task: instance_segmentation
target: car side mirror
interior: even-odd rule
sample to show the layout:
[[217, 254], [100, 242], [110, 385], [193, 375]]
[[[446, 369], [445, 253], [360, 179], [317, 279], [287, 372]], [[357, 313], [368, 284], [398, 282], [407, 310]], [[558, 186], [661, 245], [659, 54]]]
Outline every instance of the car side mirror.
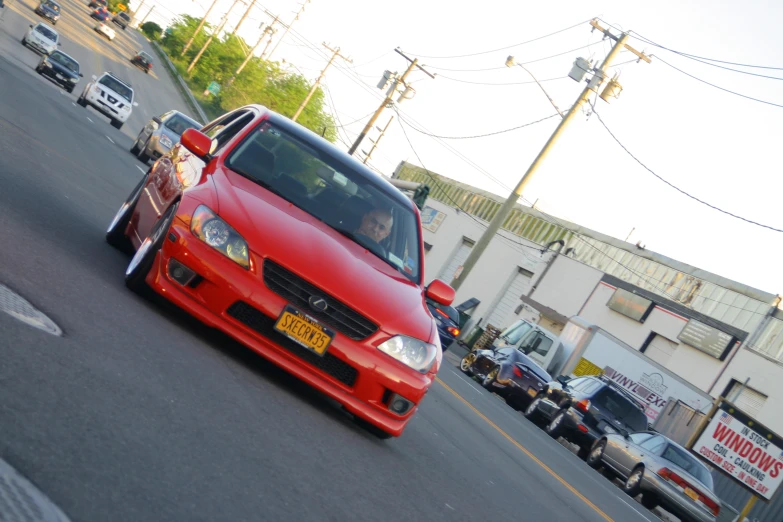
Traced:
[[623, 438], [627, 440], [630, 440], [630, 433], [627, 431], [629, 430], [623, 429], [621, 428], [619, 431]]
[[557, 383], [558, 381], [562, 386], [567, 386], [568, 381], [570, 381], [570, 380], [567, 376], [561, 375], [556, 378]]
[[157, 124], [161, 124], [162, 122], [161, 118], [158, 116], [153, 116], [152, 119], [153, 122]]
[[83, 73], [79, 73], [79, 77], [84, 77]]
[[180, 142], [183, 147], [204, 161], [208, 160], [212, 144], [212, 140], [207, 136], [199, 131], [191, 128], [186, 130], [181, 136]]
[[441, 280], [439, 279], [435, 279], [426, 287], [426, 297], [431, 299], [440, 304], [448, 306], [454, 301], [455, 295], [455, 290], [450, 286]]
[[92, 80], [97, 81], [97, 76], [95, 75], [93, 75], [91, 76]]

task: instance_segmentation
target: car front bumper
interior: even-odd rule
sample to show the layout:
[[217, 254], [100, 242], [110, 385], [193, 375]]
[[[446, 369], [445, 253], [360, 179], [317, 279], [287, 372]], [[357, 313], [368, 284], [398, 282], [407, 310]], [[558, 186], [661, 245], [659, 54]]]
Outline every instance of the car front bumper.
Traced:
[[53, 81], [57, 83], [66, 88], [77, 86], [77, 82], [72, 82], [66, 77], [58, 73], [49, 67], [43, 66], [42, 70], [42, 74], [49, 78]]
[[[143, 151], [146, 155], [154, 159], [158, 159], [169, 152], [172, 149], [164, 147], [160, 142], [160, 136], [154, 134], [149, 140], [146, 145], [146, 149]], [[174, 145], [177, 142], [173, 142]]]
[[123, 122], [123, 123], [127, 121], [132, 111], [124, 111], [115, 107], [106, 101], [91, 88], [90, 88], [84, 98], [87, 103], [100, 112], [113, 119]]
[[45, 55], [48, 55], [54, 50], [48, 47], [41, 44], [34, 40], [26, 40], [28, 47], [29, 47], [38, 52]]
[[642, 492], [649, 492], [654, 494], [659, 500], [662, 506], [676, 516], [697, 522], [716, 522], [716, 518], [712, 514], [701, 508], [677, 488], [649, 470], [644, 473], [641, 485]]
[[[150, 287], [206, 324], [225, 333], [318, 390], [341, 403], [347, 411], [377, 426], [394, 436], [401, 435], [408, 421], [412, 418], [434, 379], [431, 375], [424, 375], [409, 369], [374, 347], [391, 336], [380, 330], [363, 341], [352, 341], [338, 332], [324, 356], [315, 356], [278, 333], [272, 326], [288, 302], [264, 285], [259, 274], [241, 267], [192, 235], [187, 224], [178, 217], [174, 222], [146, 280]], [[172, 258], [195, 272], [202, 278], [197, 285], [184, 286], [176, 282], [168, 272]], [[401, 416], [391, 412], [387, 403], [395, 393], [412, 402], [413, 406]], [[240, 318], [229, 310], [239, 302], [254, 317], [252, 321]], [[351, 367], [355, 373], [350, 386], [341, 375], [346, 366]]]

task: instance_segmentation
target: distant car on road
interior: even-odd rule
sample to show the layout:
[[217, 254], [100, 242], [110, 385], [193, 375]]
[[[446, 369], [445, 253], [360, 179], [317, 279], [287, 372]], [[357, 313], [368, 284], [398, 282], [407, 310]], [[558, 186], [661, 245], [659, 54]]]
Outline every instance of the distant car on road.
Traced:
[[130, 16], [126, 12], [121, 11], [115, 15], [112, 20], [116, 25], [120, 26], [124, 30], [126, 30], [128, 25], [130, 24], [131, 20]]
[[138, 159], [144, 163], [148, 162], [150, 158], [157, 159], [169, 152], [174, 145], [179, 142], [183, 132], [190, 128], [200, 129], [202, 125], [193, 119], [178, 111], [172, 110], [160, 116], [155, 116], [143, 127], [129, 152], [137, 155]]
[[88, 7], [95, 9], [101, 7], [107, 7], [107, 0], [92, 0], [88, 3]]
[[60, 38], [58, 33], [46, 23], [39, 23], [34, 25], [29, 25], [30, 29], [21, 40], [22, 44], [29, 47], [42, 54], [47, 55], [55, 51], [60, 44]]
[[145, 73], [149, 73], [153, 66], [153, 58], [149, 54], [141, 50], [134, 55], [134, 56], [130, 61], [135, 65], [145, 71]]
[[40, 4], [36, 7], [35, 12], [39, 15], [51, 21], [51, 22], [55, 26], [60, 17], [61, 11], [61, 7], [58, 2], [51, 0], [42, 0]]
[[111, 16], [108, 10], [105, 6], [100, 6], [90, 14], [90, 17], [102, 22], [107, 21]]
[[438, 278], [424, 285], [421, 221], [416, 205], [386, 180], [315, 133], [260, 105], [250, 105], [231, 111], [198, 130], [186, 129], [177, 145], [153, 165], [118, 210], [107, 231], [106, 240], [115, 247], [135, 252], [125, 272], [125, 285], [141, 294], [150, 288], [205, 323], [230, 336], [339, 403], [362, 426], [380, 438], [400, 436], [433, 383], [443, 360], [435, 323], [423, 300], [427, 297], [447, 306], [454, 300], [454, 290]]
[[112, 41], [116, 38], [116, 32], [109, 26], [104, 22], [99, 22], [94, 28], [95, 31]]
[[63, 87], [67, 92], [71, 93], [74, 89], [79, 80], [83, 75], [80, 71], [80, 65], [76, 60], [59, 50], [57, 50], [43, 57], [36, 68], [36, 72], [51, 79]]
[[111, 72], [105, 72], [99, 77], [93, 75], [91, 82], [86, 85], [84, 90], [76, 102], [83, 107], [91, 106], [110, 118], [112, 127], [120, 129], [130, 116], [133, 107], [138, 105], [134, 100], [134, 90], [129, 84]]
[[611, 475], [617, 475], [625, 480], [623, 490], [633, 498], [642, 493], [642, 504], [650, 510], [660, 505], [684, 522], [715, 522], [720, 512], [720, 502], [714, 491], [714, 485], [710, 470], [686, 449], [666, 437], [654, 432], [642, 432], [631, 434], [626, 433], [620, 434], [606, 434], [595, 442], [586, 460], [587, 464], [595, 469], [607, 468]]
[[446, 351], [460, 333], [459, 322], [459, 314], [456, 309], [450, 306], [445, 306], [431, 300], [427, 300], [427, 307], [435, 319], [441, 342], [442, 349]]
[[460, 364], [460, 368], [464, 373], [482, 379], [482, 385], [487, 389], [506, 399], [507, 403], [514, 409], [525, 409], [541, 392], [553, 378], [534, 361], [519, 349], [511, 346], [506, 347], [472, 351], [465, 355]]

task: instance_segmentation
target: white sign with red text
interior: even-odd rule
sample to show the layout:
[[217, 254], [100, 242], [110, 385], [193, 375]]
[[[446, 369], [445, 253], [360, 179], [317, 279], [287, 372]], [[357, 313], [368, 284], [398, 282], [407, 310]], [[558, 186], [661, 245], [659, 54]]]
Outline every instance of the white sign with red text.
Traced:
[[719, 409], [692, 448], [694, 452], [717, 468], [726, 473], [759, 496], [767, 500], [773, 496], [783, 480], [783, 449], [773, 443], [779, 439], [771, 433], [763, 435], [756, 431], [746, 423], [733, 416], [727, 411]]

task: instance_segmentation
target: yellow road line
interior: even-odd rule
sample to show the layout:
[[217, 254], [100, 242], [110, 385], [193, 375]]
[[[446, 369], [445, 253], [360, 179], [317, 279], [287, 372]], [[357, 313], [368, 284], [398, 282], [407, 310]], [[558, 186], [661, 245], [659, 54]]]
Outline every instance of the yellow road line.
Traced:
[[475, 413], [484, 421], [493, 428], [530, 458], [581, 500], [598, 513], [603, 518], [608, 522], [613, 522], [615, 521], [556, 473], [528, 450], [515, 440], [478, 410], [464, 398], [439, 378], [436, 377], [436, 381], [444, 387], [449, 392], [462, 402]]

